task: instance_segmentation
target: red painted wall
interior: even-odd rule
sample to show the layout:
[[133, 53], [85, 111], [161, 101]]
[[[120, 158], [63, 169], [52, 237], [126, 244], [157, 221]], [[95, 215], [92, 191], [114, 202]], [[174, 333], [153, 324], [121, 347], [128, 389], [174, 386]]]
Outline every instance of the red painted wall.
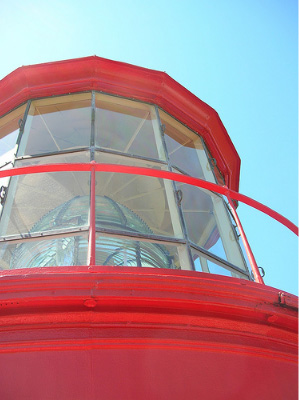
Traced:
[[297, 399], [297, 297], [286, 293], [283, 298], [278, 290], [253, 282], [201, 273], [141, 268], [94, 267], [90, 269], [61, 267], [21, 271], [21, 275], [3, 276], [0, 294], [1, 301], [0, 390], [1, 399], [121, 399], [200, 399]]

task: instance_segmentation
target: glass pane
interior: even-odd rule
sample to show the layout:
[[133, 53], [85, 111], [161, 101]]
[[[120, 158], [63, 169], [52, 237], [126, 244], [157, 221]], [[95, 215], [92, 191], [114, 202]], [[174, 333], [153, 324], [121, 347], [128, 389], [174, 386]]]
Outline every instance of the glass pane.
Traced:
[[57, 173], [46, 173], [27, 175], [12, 178], [10, 184], [0, 223], [0, 234], [3, 236], [7, 235], [22, 234], [60, 230], [82, 226], [87, 226], [89, 211], [90, 172], [59, 172]]
[[162, 143], [160, 129], [158, 124], [154, 107], [146, 104], [106, 95], [96, 94], [96, 133], [95, 142], [97, 146], [103, 148], [130, 154], [156, 159], [165, 160], [165, 156]]
[[[0, 221], [1, 219], [1, 215], [3, 208], [4, 203], [7, 196], [8, 188], [10, 180], [10, 177], [3, 177], [5, 178], [0, 178], [0, 199], [1, 197], [0, 206]], [[11, 169], [12, 165], [11, 164], [7, 164], [0, 169], [3, 170]]]
[[[19, 133], [19, 122], [23, 117], [26, 108], [26, 104], [5, 115], [0, 120], [0, 169], [9, 169], [12, 167], [17, 149], [17, 144], [16, 144]], [[9, 176], [5, 178], [0, 178], [0, 195], [2, 198], [10, 180]], [[0, 203], [0, 215], [2, 211], [2, 206]]]
[[20, 241], [19, 243], [10, 244], [8, 243], [0, 243], [0, 270], [41, 267], [86, 265], [87, 261], [88, 235], [87, 233], [73, 236], [66, 236], [62, 238], [49, 238], [41, 240]]
[[98, 235], [96, 241], [96, 261], [97, 265], [122, 266], [133, 266], [157, 268], [177, 269], [181, 269], [180, 256], [183, 245], [175, 245], [156, 242], [144, 241], [137, 239], [129, 239], [111, 236]]
[[16, 143], [19, 132], [19, 121], [23, 119], [26, 107], [26, 103], [20, 107], [0, 118], [0, 168], [5, 162], [13, 160], [10, 154], [14, 155], [14, 150], [16, 150]]
[[[24, 105], [4, 116], [0, 120], [0, 169], [8, 163], [10, 163], [14, 160], [14, 156], [16, 152], [17, 146], [16, 144], [19, 133], [19, 122], [23, 117], [27, 105]], [[0, 181], [0, 187], [1, 185], [1, 179]]]
[[40, 154], [78, 148], [85, 147], [90, 145], [91, 119], [91, 93], [80, 94], [49, 98], [33, 101], [28, 114], [23, 135], [21, 141], [18, 156]]
[[211, 247], [215, 249], [218, 256], [226, 258], [216, 220], [214, 213], [214, 207], [212, 197], [208, 192], [192, 186], [177, 182], [177, 188], [182, 191], [182, 200], [181, 205], [188, 233], [188, 237], [192, 242], [205, 249], [211, 251]]
[[[109, 213], [107, 205], [114, 209], [115, 216], [113, 224], [109, 224], [109, 229], [115, 229], [119, 231], [127, 231], [136, 232], [147, 235], [157, 235], [182, 237], [182, 232], [171, 182], [161, 179], [136, 175], [123, 174], [119, 173], [96, 173], [96, 194], [99, 202], [103, 202], [103, 212]], [[99, 228], [108, 226], [99, 220]]]
[[231, 270], [223, 265], [218, 264], [205, 257], [203, 254], [193, 248], [191, 250], [195, 268], [196, 271], [203, 272], [220, 275], [225, 276], [235, 277], [249, 280], [247, 279], [249, 278], [242, 274], [237, 271]]
[[165, 140], [170, 162], [172, 166], [177, 167], [182, 171], [192, 176], [214, 182], [214, 177], [200, 137], [195, 133], [163, 111], [159, 110], [161, 122], [165, 127]]
[[190, 240], [197, 245], [245, 270], [244, 260], [242, 256], [226, 210], [221, 197], [217, 196], [211, 192], [189, 185], [177, 183], [177, 187], [182, 193], [182, 200], [181, 205], [187, 229], [188, 236]]
[[14, 159], [14, 157], [16, 150], [16, 142], [18, 137], [19, 131], [17, 128], [16, 130], [7, 135], [1, 139], [0, 140], [0, 168], [7, 164], [7, 163], [11, 163]]

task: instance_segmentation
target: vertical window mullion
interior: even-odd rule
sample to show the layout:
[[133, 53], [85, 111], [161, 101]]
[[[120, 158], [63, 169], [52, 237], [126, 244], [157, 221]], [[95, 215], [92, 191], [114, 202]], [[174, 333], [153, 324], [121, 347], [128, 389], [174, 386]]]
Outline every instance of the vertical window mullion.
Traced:
[[[244, 265], [247, 270], [247, 267], [238, 240], [236, 236], [234, 228], [229, 218], [222, 196], [217, 196], [211, 195], [211, 198], [213, 205], [215, 213], [214, 213], [218, 229], [224, 248], [228, 261], [240, 267]], [[198, 153], [199, 160], [203, 171], [205, 180], [217, 183], [214, 171], [210, 164], [207, 152], [205, 145], [204, 147], [205, 153]]]
[[91, 110], [91, 127], [90, 146], [90, 161], [93, 161], [95, 158], [95, 93], [96, 92], [92, 91]]
[[[25, 125], [29, 111], [31, 104], [32, 101], [30, 100], [28, 100], [24, 114], [24, 115], [21, 122], [20, 126], [19, 133], [16, 143], [18, 145], [18, 149], [19, 148], [20, 140], [21, 142], [22, 135], [24, 131]], [[18, 152], [19, 149], [16, 151]], [[16, 155], [17, 157], [17, 152]]]
[[[233, 215], [239, 230], [241, 237], [242, 240], [250, 263], [253, 274], [256, 282], [260, 283], [264, 283], [259, 271], [256, 261], [248, 241], [240, 220], [236, 211], [236, 209], [231, 198], [227, 192], [226, 195]], [[247, 268], [246, 268], [248, 272], [249, 272]]]
[[[28, 126], [28, 118], [29, 112], [32, 106], [32, 100], [29, 100], [27, 104], [19, 134], [17, 141], [18, 148], [17, 150], [16, 157], [22, 156], [26, 147], [29, 135], [30, 129]], [[26, 137], [25, 134], [25, 127], [26, 129]], [[20, 150], [22, 149], [23, 151]]]
[[[169, 204], [170, 208], [174, 202], [176, 208], [177, 214], [186, 244], [187, 248], [187, 256], [181, 252], [179, 254], [180, 260], [180, 264], [183, 269], [190, 269], [195, 270], [195, 268], [192, 257], [191, 249], [188, 240], [187, 232], [185, 223], [181, 207], [178, 203], [177, 198], [177, 189], [175, 181], [171, 181], [170, 186], [171, 184], [174, 201]], [[172, 169], [164, 135], [164, 131], [162, 128], [158, 107], [156, 105], [155, 108], [158, 124], [160, 128], [160, 132], [161, 138], [162, 143], [169, 171], [172, 171]], [[171, 218], [173, 218], [173, 214], [171, 214]], [[166, 186], [164, 190], [167, 190]]]

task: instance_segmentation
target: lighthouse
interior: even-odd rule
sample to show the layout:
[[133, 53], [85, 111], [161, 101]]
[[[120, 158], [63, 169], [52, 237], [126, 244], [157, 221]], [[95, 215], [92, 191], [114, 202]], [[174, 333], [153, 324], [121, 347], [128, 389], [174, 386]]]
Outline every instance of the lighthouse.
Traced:
[[[0, 390], [1, 398], [54, 399], [123, 399], [192, 398], [297, 399], [297, 297], [265, 285], [237, 214], [238, 201], [246, 201], [257, 208], [261, 206], [239, 193], [240, 158], [216, 111], [164, 73], [94, 56], [19, 68], [0, 81], [0, 193], [1, 205], [0, 228], [0, 353]], [[282, 222], [295, 232], [297, 228], [280, 216]]]

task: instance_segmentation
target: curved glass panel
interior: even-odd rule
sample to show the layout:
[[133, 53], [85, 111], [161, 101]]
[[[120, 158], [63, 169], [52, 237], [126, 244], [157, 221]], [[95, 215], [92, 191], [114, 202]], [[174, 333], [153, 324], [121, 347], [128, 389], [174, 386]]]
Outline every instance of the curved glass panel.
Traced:
[[96, 173], [96, 195], [108, 197], [118, 204], [127, 208], [133, 212], [145, 223], [148, 228], [143, 233], [151, 233], [155, 235], [182, 238], [182, 231], [179, 219], [173, 191], [169, 181], [156, 178], [134, 175], [130, 175], [118, 173]]
[[12, 161], [16, 152], [16, 145], [19, 132], [19, 127], [23, 118], [26, 107], [26, 103], [20, 107], [0, 118], [0, 168], [8, 162]]
[[62, 151], [68, 149], [74, 149], [82, 147], [86, 147], [90, 145], [91, 120], [91, 93], [89, 93], [47, 98], [33, 101], [28, 114], [22, 139], [17, 156], [42, 154]]
[[[105, 173], [97, 172], [96, 177], [96, 194], [102, 196], [109, 198], [111, 203], [116, 202], [120, 208], [124, 208], [132, 211], [148, 228], [143, 233], [169, 236], [182, 237], [182, 232], [174, 192], [170, 181], [135, 175], [112, 173]], [[95, 159], [98, 163], [105, 163], [129, 165], [158, 169], [163, 167], [161, 164], [139, 159], [100, 152], [96, 152]]]
[[208, 258], [200, 252], [192, 248], [192, 256], [194, 263], [195, 269], [196, 271], [209, 273], [227, 276], [231, 277], [235, 277], [243, 279], [249, 280], [249, 277], [231, 268], [220, 263], [220, 262], [216, 263], [215, 260], [212, 260]]
[[114, 229], [123, 231], [144, 233], [145, 234], [151, 234], [152, 232], [150, 229], [142, 219], [130, 209], [123, 205], [118, 203], [111, 198], [107, 196], [96, 196], [95, 202], [96, 212], [96, 228]]
[[188, 235], [191, 242], [223, 259], [228, 261], [240, 268], [245, 269], [245, 263], [240, 251], [236, 236], [233, 231], [229, 218], [221, 197], [210, 192], [187, 184], [177, 183], [177, 187], [181, 192], [182, 199], [181, 204]]
[[80, 234], [55, 238], [57, 237], [33, 240], [21, 240], [13, 244], [7, 243], [0, 243], [0, 270], [27, 268], [65, 266], [78, 266], [87, 264], [87, 255], [88, 233], [80, 233]]
[[124, 266], [149, 267], [154, 268], [180, 269], [178, 251], [175, 245], [171, 245], [157, 242], [148, 242], [140, 240], [133, 240], [110, 236], [97, 236], [96, 243], [96, 263], [99, 265]]
[[106, 95], [96, 94], [96, 103], [95, 144], [102, 148], [149, 158], [165, 160], [165, 155], [161, 138], [161, 134], [154, 107], [147, 104], [141, 103]]
[[[195, 177], [208, 180], [214, 182], [214, 178], [203, 146], [201, 138], [196, 134], [185, 126], [166, 113], [161, 110], [159, 110], [160, 117], [162, 125], [164, 125], [164, 135], [169, 158], [171, 165], [188, 174]], [[210, 172], [207, 178], [207, 171]]]
[[[54, 231], [60, 228], [60, 220], [72, 201], [77, 196], [89, 196], [90, 189], [89, 184], [91, 175], [87, 172], [58, 172], [56, 173], [30, 174], [12, 178], [9, 189], [11, 195], [7, 198], [0, 222], [1, 236], [26, 234], [37, 232]], [[78, 207], [78, 215], [70, 220], [68, 227], [80, 227], [87, 225], [88, 221], [79, 215], [83, 210]], [[48, 213], [48, 217], [47, 224], [43, 223]], [[89, 210], [89, 205], [85, 212], [88, 214]]]
[[[0, 118], [0, 169], [7, 169], [12, 167], [15, 157], [17, 150], [17, 141], [19, 134], [19, 127], [22, 123], [23, 118], [26, 107], [26, 103], [24, 105], [16, 109], [11, 112]], [[7, 178], [0, 178], [0, 215], [2, 211], [2, 204], [3, 204], [7, 194], [7, 189], [9, 184], [10, 178], [6, 177]]]

